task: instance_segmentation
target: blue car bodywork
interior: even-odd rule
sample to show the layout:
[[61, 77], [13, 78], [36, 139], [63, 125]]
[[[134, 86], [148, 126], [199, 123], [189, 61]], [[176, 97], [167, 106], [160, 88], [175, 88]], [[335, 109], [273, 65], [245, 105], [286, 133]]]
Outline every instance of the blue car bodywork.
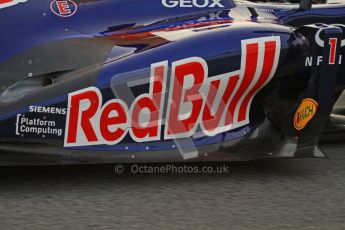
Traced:
[[327, 122], [333, 106], [344, 86], [342, 53], [344, 52], [345, 4], [331, 4], [315, 5], [309, 10], [293, 4], [265, 4], [227, 0], [214, 1], [162, 0], [0, 0], [0, 152], [0, 164], [52, 164], [122, 162], [199, 161], [245, 160], [274, 157], [324, 157], [323, 152], [317, 147], [320, 136]]

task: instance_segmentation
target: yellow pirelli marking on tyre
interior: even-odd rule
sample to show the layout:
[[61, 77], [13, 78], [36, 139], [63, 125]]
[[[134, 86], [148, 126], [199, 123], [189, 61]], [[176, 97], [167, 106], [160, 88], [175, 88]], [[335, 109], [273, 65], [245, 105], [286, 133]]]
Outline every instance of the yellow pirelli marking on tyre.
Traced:
[[297, 130], [301, 130], [305, 128], [306, 126], [315, 115], [317, 111], [318, 105], [318, 103], [314, 100], [310, 98], [306, 98], [308, 99], [303, 100], [296, 113], [294, 119], [294, 125]]

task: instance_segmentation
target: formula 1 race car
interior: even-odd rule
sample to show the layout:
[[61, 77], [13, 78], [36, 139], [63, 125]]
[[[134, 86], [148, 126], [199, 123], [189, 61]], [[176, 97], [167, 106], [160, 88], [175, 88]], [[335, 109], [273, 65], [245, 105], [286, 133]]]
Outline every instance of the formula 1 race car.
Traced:
[[258, 3], [227, 0], [0, 0], [0, 164], [4, 165], [98, 163], [107, 163], [247, 160], [278, 157], [326, 157], [318, 147], [319, 140], [329, 122], [334, 104], [345, 87], [345, 69], [343, 57], [345, 42], [345, 4], [322, 4], [312, 5], [312, 0], [304, 0], [299, 4]]

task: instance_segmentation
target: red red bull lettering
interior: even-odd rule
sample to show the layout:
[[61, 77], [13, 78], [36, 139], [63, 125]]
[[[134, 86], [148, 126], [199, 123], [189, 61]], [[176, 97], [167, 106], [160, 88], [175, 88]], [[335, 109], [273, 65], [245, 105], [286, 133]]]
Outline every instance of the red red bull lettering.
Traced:
[[[266, 37], [246, 40], [242, 40], [242, 57], [240, 70], [215, 76], [209, 77], [207, 61], [199, 57], [194, 57], [176, 61], [171, 64], [172, 68], [169, 87], [167, 89], [168, 61], [159, 62], [151, 65], [150, 87], [149, 93], [141, 95], [135, 99], [130, 106], [120, 99], [114, 99], [104, 103], [101, 91], [95, 87], [91, 87], [69, 94], [68, 107], [64, 146], [71, 147], [97, 145], [114, 145], [121, 142], [128, 133], [135, 142], [145, 142], [156, 141], [162, 138], [165, 140], [192, 137], [199, 127], [206, 136], [212, 136], [244, 126], [250, 123], [249, 116], [251, 104], [255, 96], [264, 86], [268, 84], [275, 74], [279, 61], [281, 44], [279, 37]], [[163, 114], [166, 108], [167, 114], [165, 118]], [[166, 101], [165, 92], [169, 92]]]

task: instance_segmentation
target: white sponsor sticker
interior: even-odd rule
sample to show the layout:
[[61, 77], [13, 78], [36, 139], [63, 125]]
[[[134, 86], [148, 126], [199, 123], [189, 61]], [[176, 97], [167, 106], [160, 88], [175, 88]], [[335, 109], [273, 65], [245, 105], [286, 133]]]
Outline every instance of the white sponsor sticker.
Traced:
[[222, 5], [221, 0], [162, 0], [163, 7], [164, 6], [168, 8], [173, 8], [177, 7], [184, 8], [191, 8], [195, 7], [200, 8], [213, 8], [217, 7], [224, 8], [224, 5]]
[[30, 106], [29, 108], [29, 112], [32, 113], [48, 114], [52, 114], [65, 115], [67, 114], [67, 108], [48, 107], [43, 106]]
[[18, 114], [17, 116], [16, 129], [16, 135], [24, 137], [26, 135], [36, 135], [44, 137], [47, 135], [52, 135], [59, 136], [59, 137], [63, 135], [63, 130], [60, 128], [55, 127], [57, 126], [56, 121], [49, 120], [45, 117], [41, 118], [34, 118], [28, 117], [23, 114]]

